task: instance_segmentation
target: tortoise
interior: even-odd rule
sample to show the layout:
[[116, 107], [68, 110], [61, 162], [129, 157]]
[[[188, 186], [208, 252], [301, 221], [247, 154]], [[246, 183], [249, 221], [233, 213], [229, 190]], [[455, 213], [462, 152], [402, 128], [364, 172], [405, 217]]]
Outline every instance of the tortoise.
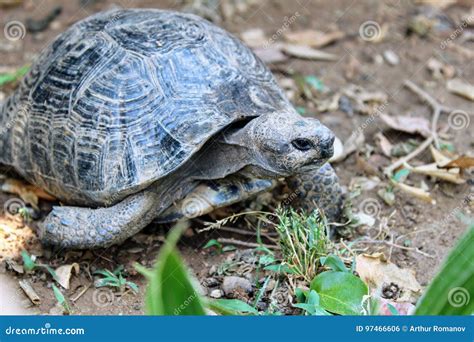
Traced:
[[277, 181], [286, 177], [295, 194], [293, 204], [309, 210], [318, 207], [330, 218], [336, 218], [340, 213], [342, 197], [335, 172], [327, 162], [333, 153], [334, 134], [316, 119], [300, 116], [277, 84], [271, 72], [253, 52], [228, 32], [195, 15], [155, 9], [121, 9], [98, 13], [75, 24], [59, 36], [39, 56], [18, 88], [2, 105], [0, 116], [0, 164], [11, 167], [23, 177], [56, 197], [65, 206], [56, 206], [38, 226], [43, 243], [68, 248], [98, 248], [120, 243], [155, 220], [166, 222], [203, 215], [217, 208], [241, 201], [273, 187]]

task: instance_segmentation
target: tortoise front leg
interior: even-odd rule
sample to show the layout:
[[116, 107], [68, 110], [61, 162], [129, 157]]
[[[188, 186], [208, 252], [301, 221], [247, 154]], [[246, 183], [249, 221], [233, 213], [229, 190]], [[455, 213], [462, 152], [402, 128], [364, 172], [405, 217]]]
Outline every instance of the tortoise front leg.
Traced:
[[110, 207], [94, 209], [68, 206], [60, 207], [55, 207], [40, 226], [40, 238], [44, 244], [57, 246], [63, 248], [75, 248], [82, 249], [106, 247], [123, 241], [138, 232], [151, 222], [164, 209], [159, 205], [164, 201], [157, 193], [148, 189], [126, 198], [122, 201]]
[[342, 190], [339, 184], [337, 174], [328, 162], [318, 170], [293, 176], [287, 179], [288, 184], [296, 196], [296, 198], [290, 202], [294, 208], [300, 208], [307, 211], [311, 211], [318, 208], [324, 212], [329, 222], [337, 222], [342, 212], [343, 200]]

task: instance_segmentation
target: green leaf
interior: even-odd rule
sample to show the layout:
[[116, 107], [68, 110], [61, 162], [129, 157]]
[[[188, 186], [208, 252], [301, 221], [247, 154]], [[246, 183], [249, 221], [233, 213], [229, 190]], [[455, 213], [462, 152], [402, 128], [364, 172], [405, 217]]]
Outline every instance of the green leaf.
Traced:
[[258, 312], [255, 308], [244, 302], [240, 300], [236, 299], [216, 299], [208, 302], [209, 308], [217, 313], [224, 315], [229, 315], [252, 314], [258, 314]]
[[147, 313], [151, 315], [205, 315], [205, 311], [200, 296], [194, 288], [191, 279], [181, 258], [175, 249], [178, 239], [187, 227], [183, 224], [178, 224], [169, 234], [165, 243], [161, 248], [152, 276], [150, 279], [146, 295], [146, 305]]
[[325, 87], [323, 83], [320, 79], [313, 75], [309, 75], [304, 77], [305, 82], [309, 85], [314, 89], [321, 92], [325, 90]]
[[293, 305], [295, 307], [302, 309], [311, 315], [330, 315], [327, 311], [322, 308], [320, 304], [320, 298], [317, 292], [313, 290], [310, 290], [306, 295], [306, 302]]
[[350, 273], [346, 272], [327, 271], [316, 276], [311, 283], [310, 288], [319, 294], [321, 306], [328, 311], [334, 313], [344, 315], [358, 315], [361, 313], [363, 296], [368, 294], [368, 289], [365, 283], [359, 278]]
[[320, 259], [321, 265], [327, 266], [330, 268], [334, 271], [349, 272], [344, 263], [339, 257], [333, 254], [331, 254], [323, 258], [322, 256]]
[[455, 247], [450, 253], [446, 259], [443, 266], [426, 291], [424, 295], [418, 303], [415, 313], [417, 315], [472, 315], [474, 312], [474, 261], [474, 226], [471, 226]]
[[301, 106], [297, 106], [296, 108], [297, 112], [301, 115], [305, 115], [306, 113], [306, 108]]
[[399, 313], [396, 307], [395, 308], [392, 304], [388, 303], [387, 302], [387, 306], [391, 314], [395, 316], [399, 315]]
[[308, 290], [304, 290], [300, 288], [296, 288], [295, 293], [296, 298], [298, 303], [306, 303], [306, 298], [309, 292]]
[[400, 170], [396, 172], [394, 176], [391, 178], [396, 182], [400, 182], [404, 180], [408, 175], [410, 172], [410, 170], [406, 169], [400, 169]]
[[26, 251], [22, 251], [21, 254], [23, 261], [23, 266], [26, 271], [31, 271], [35, 269], [38, 266], [32, 259]]
[[220, 251], [222, 248], [222, 244], [215, 239], [212, 239], [208, 241], [204, 247], [203, 245], [203, 249], [207, 249], [211, 247], [217, 247]]
[[22, 77], [28, 72], [29, 68], [29, 66], [23, 66], [15, 71], [15, 72], [10, 73], [6, 73], [0, 74], [0, 87], [4, 85], [15, 81]]
[[263, 268], [266, 270], [278, 273], [285, 274], [296, 274], [297, 272], [289, 267], [287, 264], [277, 264], [273, 265], [269, 265]]
[[54, 295], [58, 303], [64, 308], [66, 312], [70, 313], [71, 311], [69, 305], [61, 291], [53, 284], [52, 286]]

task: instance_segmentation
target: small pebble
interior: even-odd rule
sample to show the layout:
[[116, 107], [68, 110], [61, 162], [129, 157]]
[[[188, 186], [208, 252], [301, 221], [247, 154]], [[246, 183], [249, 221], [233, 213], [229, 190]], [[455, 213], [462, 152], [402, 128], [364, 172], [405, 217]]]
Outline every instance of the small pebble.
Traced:
[[383, 55], [387, 63], [393, 66], [398, 65], [400, 61], [400, 59], [398, 55], [394, 52], [391, 50], [387, 50], [385, 51], [384, 51]]
[[234, 298], [238, 296], [243, 293], [250, 294], [253, 290], [252, 285], [250, 281], [244, 278], [235, 276], [226, 276], [223, 281], [222, 289], [227, 297]]
[[218, 299], [222, 297], [223, 295], [223, 294], [222, 290], [218, 289], [215, 289], [210, 292], [210, 297], [213, 298]]

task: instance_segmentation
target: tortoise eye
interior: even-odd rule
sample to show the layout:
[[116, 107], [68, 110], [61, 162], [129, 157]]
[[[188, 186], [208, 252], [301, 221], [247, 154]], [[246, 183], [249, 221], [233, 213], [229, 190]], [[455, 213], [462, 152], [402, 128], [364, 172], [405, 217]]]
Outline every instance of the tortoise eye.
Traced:
[[295, 148], [301, 151], [307, 151], [315, 147], [312, 141], [308, 139], [302, 138], [296, 138], [298, 139], [294, 139], [291, 143]]

